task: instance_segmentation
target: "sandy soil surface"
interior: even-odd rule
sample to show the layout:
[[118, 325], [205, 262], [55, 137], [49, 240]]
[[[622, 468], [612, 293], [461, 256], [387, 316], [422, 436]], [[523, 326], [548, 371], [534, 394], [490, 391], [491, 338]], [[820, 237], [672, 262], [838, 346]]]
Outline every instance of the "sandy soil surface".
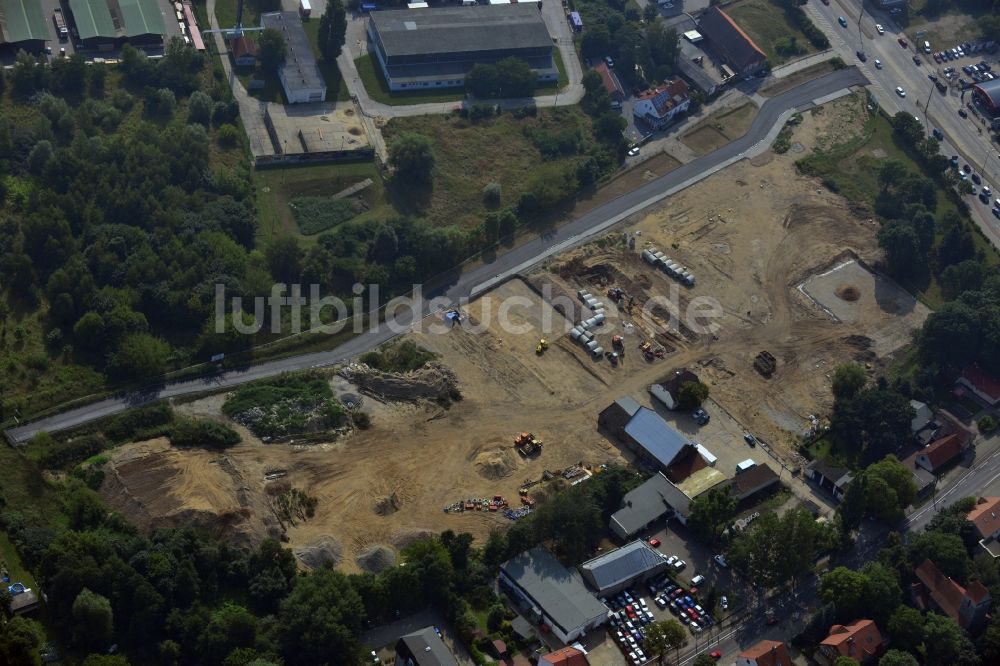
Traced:
[[[915, 307], [903, 321], [896, 307], [880, 307], [876, 281], [857, 274], [845, 278], [857, 292], [853, 317], [836, 319], [797, 287], [810, 279], [856, 257], [872, 265], [879, 257], [872, 216], [795, 172], [793, 152], [740, 163], [671, 198], [622, 230], [553, 260], [525, 278], [510, 281], [465, 308], [466, 322], [445, 333], [410, 334], [456, 375], [463, 399], [447, 408], [431, 402], [387, 402], [366, 394], [363, 407], [373, 415], [373, 428], [315, 445], [263, 444], [244, 431], [245, 442], [223, 454], [192, 450], [176, 451], [159, 442], [132, 445], [115, 452], [113, 479], [103, 491], [124, 512], [144, 526], [203, 509], [243, 517], [243, 532], [263, 535], [276, 524], [268, 509], [268, 472], [281, 471], [283, 482], [319, 499], [314, 518], [284, 528], [290, 547], [319, 545], [346, 570], [383, 567], [401, 547], [422, 534], [451, 528], [481, 537], [510, 522], [497, 512], [445, 513], [444, 507], [460, 500], [503, 495], [518, 505], [518, 489], [528, 481], [580, 464], [591, 469], [629, 457], [595, 430], [598, 412], [624, 393], [645, 399], [647, 386], [683, 366], [693, 367], [710, 385], [713, 399], [743, 427], [765, 438], [794, 463], [791, 448], [812, 414], [824, 414], [831, 404], [830, 377], [836, 364], [853, 358], [874, 365], [901, 343], [922, 318]], [[607, 304], [608, 322], [598, 329], [597, 341], [610, 351], [612, 335], [624, 336], [624, 360], [618, 365], [591, 357], [565, 332], [582, 317], [576, 291], [586, 288]], [[809, 147], [852, 131], [852, 99], [805, 116], [792, 141]], [[722, 311], [714, 333], [697, 332], [683, 319], [669, 323], [665, 306], [641, 309], [654, 296], [674, 297], [682, 315], [696, 296], [716, 299]], [[691, 269], [698, 279], [695, 288], [686, 290], [639, 259], [645, 246], [655, 246]], [[544, 441], [541, 455], [526, 460], [513, 449], [513, 438], [524, 430]], [[182, 405], [185, 412], [219, 419], [223, 396], [213, 396]], [[777, 357], [777, 372], [768, 380], [755, 371], [752, 358], [763, 349]], [[637, 299], [631, 313], [617, 309], [605, 295], [609, 287], [620, 287]], [[647, 340], [664, 349], [663, 359], [644, 360], [636, 347]], [[343, 379], [330, 377], [337, 394], [354, 390]], [[539, 484], [531, 490], [541, 501], [553, 488]], [[550, 345], [540, 356], [534, 347], [543, 336]]]

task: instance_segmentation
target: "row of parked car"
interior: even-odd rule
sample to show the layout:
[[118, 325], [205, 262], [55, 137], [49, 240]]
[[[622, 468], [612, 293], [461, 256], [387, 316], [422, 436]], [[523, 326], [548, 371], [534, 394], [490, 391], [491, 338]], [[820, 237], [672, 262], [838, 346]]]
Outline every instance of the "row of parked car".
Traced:
[[950, 49], [933, 53], [933, 58], [937, 63], [941, 63], [958, 59], [981, 52], [994, 53], [997, 49], [996, 43], [992, 41], [986, 41], [984, 42], [971, 43], [966, 42]]
[[608, 621], [612, 628], [610, 632], [630, 664], [637, 666], [646, 662], [648, 658], [642, 648], [645, 637], [645, 627], [655, 619], [645, 599], [630, 590], [625, 590], [616, 597], [607, 599], [606, 603], [613, 609], [608, 613]]

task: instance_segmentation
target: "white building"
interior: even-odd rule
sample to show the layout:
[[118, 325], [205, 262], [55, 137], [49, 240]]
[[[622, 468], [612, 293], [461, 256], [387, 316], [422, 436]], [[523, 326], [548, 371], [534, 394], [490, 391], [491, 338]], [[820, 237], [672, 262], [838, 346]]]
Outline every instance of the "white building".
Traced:
[[261, 14], [261, 27], [274, 29], [281, 33], [284, 38], [287, 49], [286, 57], [278, 70], [278, 76], [289, 104], [325, 101], [327, 90], [326, 84], [317, 64], [302, 25], [302, 19], [296, 11]]

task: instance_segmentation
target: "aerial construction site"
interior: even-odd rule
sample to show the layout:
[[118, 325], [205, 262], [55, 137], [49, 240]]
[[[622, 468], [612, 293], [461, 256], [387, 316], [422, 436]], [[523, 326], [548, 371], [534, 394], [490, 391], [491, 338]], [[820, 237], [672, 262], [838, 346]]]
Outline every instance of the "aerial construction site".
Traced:
[[[154, 441], [125, 446], [111, 454], [111, 480], [102, 491], [111, 502], [148, 528], [192, 517], [238, 539], [253, 541], [270, 534], [285, 539], [307, 566], [317, 551], [345, 571], [374, 570], [392, 563], [399, 548], [423, 534], [450, 529], [484, 537], [568, 484], [580, 482], [609, 462], [632, 462], [631, 454], [597, 430], [597, 414], [621, 395], [645, 396], [648, 387], [682, 368], [692, 368], [709, 387], [712, 424], [699, 434], [718, 455], [739, 459], [742, 433], [752, 432], [789, 466], [797, 465], [795, 445], [831, 405], [830, 378], [834, 365], [850, 358], [874, 367], [890, 358], [927, 316], [927, 309], [871, 268], [880, 261], [872, 215], [796, 172], [793, 160], [820, 141], [850, 134], [855, 98], [829, 103], [822, 114], [806, 115], [794, 134], [795, 148], [786, 155], [766, 154], [722, 170], [587, 244], [554, 257], [530, 273], [510, 279], [460, 309], [462, 322], [444, 334], [410, 333], [403, 337], [436, 355], [424, 369], [389, 378], [358, 365], [324, 370], [336, 395], [364, 396], [353, 404], [370, 415], [371, 427], [302, 442], [265, 443], [238, 423], [244, 442], [224, 453], [165, 449]], [[305, 520], [274, 512], [275, 486], [298, 489], [316, 500], [314, 513]], [[212, 395], [175, 406], [180, 412], [222, 420], [225, 395]], [[719, 305], [711, 327], [691, 325], [690, 307], [702, 312], [708, 300]], [[682, 433], [696, 431], [689, 417], [662, 413]]]

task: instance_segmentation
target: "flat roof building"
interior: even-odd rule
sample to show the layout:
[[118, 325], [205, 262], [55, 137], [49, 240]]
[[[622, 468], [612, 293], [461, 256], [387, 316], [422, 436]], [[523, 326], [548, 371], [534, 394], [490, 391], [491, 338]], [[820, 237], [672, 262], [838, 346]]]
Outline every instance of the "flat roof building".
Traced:
[[552, 633], [564, 643], [569, 643], [587, 632], [600, 627], [607, 619], [608, 609], [585, 587], [579, 575], [567, 569], [545, 548], [536, 547], [522, 553], [501, 565], [499, 578], [501, 584], [519, 603], [531, 618], [548, 626]]
[[287, 51], [285, 59], [278, 71], [278, 76], [289, 104], [325, 101], [327, 90], [326, 84], [310, 46], [302, 24], [302, 20], [297, 11], [263, 13], [260, 18], [262, 28], [278, 30], [285, 40]]
[[44, 46], [44, 42], [50, 39], [48, 28], [40, 3], [35, 0], [0, 0], [0, 45], [9, 45], [17, 49], [23, 49], [29, 51], [40, 51]]
[[399, 637], [395, 649], [396, 655], [395, 664], [402, 666], [458, 666], [458, 663], [453, 655], [448, 649], [431, 625], [418, 631]]
[[552, 58], [553, 43], [538, 8], [532, 4], [431, 8], [416, 12], [397, 10], [371, 12], [367, 28], [370, 47], [390, 89], [395, 91], [433, 87], [455, 87], [464, 85], [466, 75], [475, 64], [492, 64], [509, 57], [516, 57], [526, 61], [537, 74], [540, 81], [555, 81], [559, 77]]
[[603, 554], [580, 565], [580, 571], [585, 581], [602, 597], [614, 594], [637, 582], [645, 581], [667, 569], [667, 557], [653, 548], [646, 541], [638, 540]]

